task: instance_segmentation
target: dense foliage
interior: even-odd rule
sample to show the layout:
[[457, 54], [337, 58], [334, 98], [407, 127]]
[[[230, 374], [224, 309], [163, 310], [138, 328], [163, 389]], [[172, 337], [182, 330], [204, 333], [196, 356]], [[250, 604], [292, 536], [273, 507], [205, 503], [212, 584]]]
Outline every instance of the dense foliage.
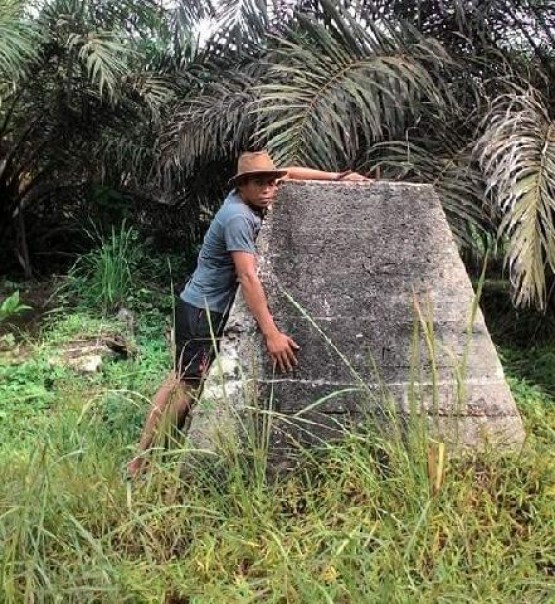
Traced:
[[[549, 0], [425, 1], [260, 0], [182, 1], [164, 8], [154, 2], [99, 0], [46, 0], [32, 8], [23, 0], [1, 0], [0, 15], [0, 85], [0, 235], [4, 242], [1, 264], [17, 258], [28, 277], [45, 254], [75, 251], [75, 228], [88, 218], [112, 223], [129, 214], [150, 229], [178, 234], [182, 245], [193, 245], [202, 233], [204, 221], [220, 195], [240, 149], [268, 147], [281, 164], [302, 163], [327, 169], [354, 168], [372, 173], [379, 167], [384, 176], [433, 183], [438, 189], [452, 227], [462, 247], [481, 250], [500, 239], [517, 304], [545, 308], [553, 294], [555, 181], [554, 140], [555, 8]], [[164, 211], [151, 211], [162, 202]]]

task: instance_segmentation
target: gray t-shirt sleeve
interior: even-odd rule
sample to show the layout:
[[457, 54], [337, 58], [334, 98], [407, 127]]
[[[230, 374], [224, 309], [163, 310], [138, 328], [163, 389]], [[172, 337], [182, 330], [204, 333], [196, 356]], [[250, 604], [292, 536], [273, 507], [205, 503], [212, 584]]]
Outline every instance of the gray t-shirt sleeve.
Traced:
[[245, 216], [235, 216], [226, 223], [224, 230], [226, 246], [227, 251], [242, 251], [252, 253], [256, 253], [254, 227], [249, 222]]

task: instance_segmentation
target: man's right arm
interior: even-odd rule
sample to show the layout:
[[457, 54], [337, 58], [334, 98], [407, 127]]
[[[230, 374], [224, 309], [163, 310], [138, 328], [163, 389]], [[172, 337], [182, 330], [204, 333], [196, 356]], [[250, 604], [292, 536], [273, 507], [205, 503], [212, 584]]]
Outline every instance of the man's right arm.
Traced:
[[242, 288], [243, 296], [248, 307], [265, 338], [268, 351], [272, 359], [282, 371], [290, 371], [297, 363], [295, 352], [299, 347], [290, 337], [279, 331], [268, 308], [267, 299], [263, 288], [256, 271], [256, 262], [254, 254], [240, 251], [232, 251], [232, 255], [237, 276]]

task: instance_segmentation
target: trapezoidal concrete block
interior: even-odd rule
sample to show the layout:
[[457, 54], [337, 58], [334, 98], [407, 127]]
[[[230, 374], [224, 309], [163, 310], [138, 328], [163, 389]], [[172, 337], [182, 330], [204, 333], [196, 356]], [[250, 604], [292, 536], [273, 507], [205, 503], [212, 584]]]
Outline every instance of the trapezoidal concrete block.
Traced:
[[239, 292], [232, 310], [219, 356], [208, 377], [203, 395], [193, 414], [189, 435], [196, 447], [213, 449], [250, 432], [252, 427], [271, 416], [270, 441], [275, 448], [286, 447], [288, 441], [309, 443], [337, 437], [360, 424], [369, 415], [390, 404], [398, 413], [427, 416], [433, 435], [457, 447], [479, 447], [485, 443], [512, 448], [522, 443], [525, 436], [520, 417], [458, 251], [437, 196], [432, 186], [382, 182], [356, 183], [318, 182], [288, 182], [280, 189], [279, 198], [265, 220], [257, 245], [259, 252], [259, 271], [276, 324], [299, 344], [298, 367], [288, 375], [275, 374], [262, 340]]

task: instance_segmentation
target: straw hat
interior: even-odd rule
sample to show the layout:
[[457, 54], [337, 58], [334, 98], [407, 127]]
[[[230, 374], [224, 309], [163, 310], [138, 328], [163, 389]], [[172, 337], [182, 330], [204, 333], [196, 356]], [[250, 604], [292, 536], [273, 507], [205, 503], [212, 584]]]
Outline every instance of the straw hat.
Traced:
[[269, 155], [266, 151], [261, 151], [257, 152], [243, 152], [238, 159], [237, 174], [229, 180], [229, 184], [235, 186], [240, 179], [251, 176], [268, 175], [277, 178], [282, 178], [287, 174], [287, 170], [281, 170], [277, 169]]

